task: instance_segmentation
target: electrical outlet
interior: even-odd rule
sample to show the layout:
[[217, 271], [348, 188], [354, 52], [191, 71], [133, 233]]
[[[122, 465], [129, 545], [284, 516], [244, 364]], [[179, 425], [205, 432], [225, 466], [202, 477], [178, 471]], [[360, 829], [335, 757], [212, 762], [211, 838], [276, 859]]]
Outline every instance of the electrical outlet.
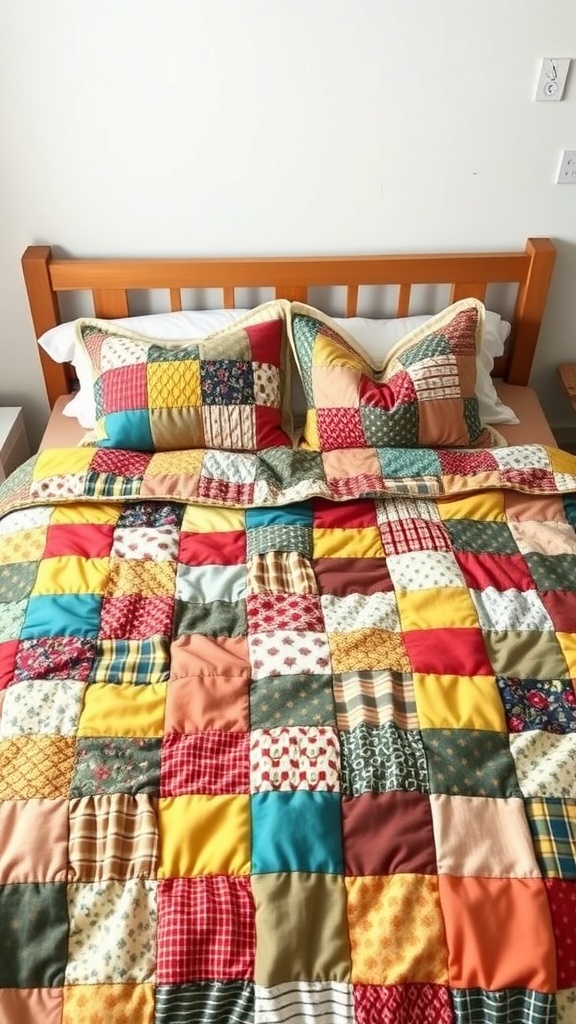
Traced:
[[570, 58], [542, 58], [539, 77], [535, 97], [536, 101], [555, 102], [562, 100], [571, 61]]
[[565, 184], [572, 184], [576, 185], [576, 150], [564, 150], [556, 179], [556, 183]]

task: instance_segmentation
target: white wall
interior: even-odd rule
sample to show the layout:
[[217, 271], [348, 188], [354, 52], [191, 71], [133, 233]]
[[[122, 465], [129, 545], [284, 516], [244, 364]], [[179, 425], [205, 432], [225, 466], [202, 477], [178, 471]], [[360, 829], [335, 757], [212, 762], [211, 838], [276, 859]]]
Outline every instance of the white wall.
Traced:
[[561, 148], [576, 148], [576, 68], [562, 104], [536, 104], [532, 99], [540, 56], [576, 56], [576, 0], [143, 0], [0, 0], [0, 304], [0, 403], [23, 404], [33, 441], [46, 419], [47, 410], [19, 264], [22, 249], [31, 242], [55, 243], [74, 255], [125, 255], [335, 253], [523, 247], [527, 235], [552, 235], [558, 246], [557, 266], [532, 379], [555, 427], [576, 423], [555, 379], [556, 363], [576, 357], [576, 188], [553, 185]]

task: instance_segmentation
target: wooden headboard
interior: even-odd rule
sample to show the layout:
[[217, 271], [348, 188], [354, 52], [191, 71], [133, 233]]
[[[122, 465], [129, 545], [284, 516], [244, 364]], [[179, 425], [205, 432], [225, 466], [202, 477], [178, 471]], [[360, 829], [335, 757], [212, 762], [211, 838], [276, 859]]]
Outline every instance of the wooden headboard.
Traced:
[[[58, 293], [75, 291], [92, 292], [93, 307], [84, 314], [110, 319], [130, 316], [128, 297], [130, 291], [167, 289], [171, 310], [182, 309], [181, 289], [221, 288], [224, 308], [235, 307], [235, 289], [271, 287], [277, 297], [307, 302], [309, 287], [345, 286], [346, 292], [345, 316], [357, 314], [359, 288], [364, 285], [397, 287], [396, 316], [409, 316], [412, 286], [421, 285], [450, 285], [450, 302], [473, 295], [484, 301], [489, 284], [516, 284], [517, 293], [507, 354], [495, 362], [494, 374], [515, 385], [528, 383], [555, 257], [555, 247], [549, 238], [529, 238], [523, 251], [475, 253], [359, 256], [178, 259], [99, 259], [53, 258], [51, 246], [29, 246], [21, 259], [36, 338], [61, 322]], [[43, 350], [39, 350], [49, 401], [52, 407], [59, 396], [71, 392], [74, 376], [70, 364], [56, 364]]]

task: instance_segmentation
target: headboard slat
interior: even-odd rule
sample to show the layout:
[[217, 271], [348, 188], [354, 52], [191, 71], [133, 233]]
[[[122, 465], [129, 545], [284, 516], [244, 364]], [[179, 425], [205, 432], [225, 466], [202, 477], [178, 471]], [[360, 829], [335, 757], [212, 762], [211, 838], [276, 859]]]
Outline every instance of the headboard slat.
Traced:
[[235, 288], [232, 286], [227, 286], [222, 289], [223, 293], [223, 304], [225, 309], [235, 309]]
[[411, 290], [411, 285], [406, 283], [399, 285], [399, 290], [397, 306], [397, 317], [402, 318], [407, 317], [409, 313]]
[[488, 282], [477, 282], [473, 283], [467, 282], [460, 282], [453, 285], [451, 291], [451, 302], [456, 302], [460, 300], [472, 297], [484, 301]]
[[128, 299], [126, 290], [120, 289], [93, 289], [93, 299], [95, 316], [101, 318], [112, 319], [128, 317], [129, 313]]
[[348, 285], [346, 292], [346, 317], [354, 317], [357, 315], [358, 303], [358, 285]]
[[170, 310], [173, 312], [177, 312], [182, 310], [182, 299], [181, 292], [179, 288], [169, 288], [170, 302]]

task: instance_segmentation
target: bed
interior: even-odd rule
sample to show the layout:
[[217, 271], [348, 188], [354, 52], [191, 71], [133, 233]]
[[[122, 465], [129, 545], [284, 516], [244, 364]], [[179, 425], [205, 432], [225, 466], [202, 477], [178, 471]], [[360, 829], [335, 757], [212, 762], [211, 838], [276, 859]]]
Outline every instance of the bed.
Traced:
[[[72, 369], [40, 353], [53, 416], [41, 450], [0, 488], [0, 921], [0, 1019], [21, 1024], [212, 1024], [381, 1024], [565, 1024], [576, 1019], [576, 958], [572, 948], [576, 900], [576, 634], [576, 459], [556, 449], [544, 421], [540, 433], [505, 443], [479, 418], [474, 389], [488, 286], [512, 283], [517, 289], [507, 350], [493, 365], [507, 401], [527, 401], [531, 421], [539, 408], [527, 385], [555, 256], [548, 239], [531, 239], [523, 252], [323, 259], [131, 260], [55, 259], [47, 246], [26, 250], [23, 267], [37, 337], [59, 325], [61, 291], [91, 291], [94, 305], [77, 334], [95, 370], [96, 432], [79, 446], [69, 424], [63, 448], [59, 412], [74, 384]], [[310, 287], [345, 286], [345, 318], [356, 316], [362, 285], [397, 286], [396, 316], [408, 316], [412, 288], [449, 282], [451, 304], [397, 345], [378, 377], [340, 324], [308, 303]], [[224, 308], [236, 306], [235, 289], [272, 285], [277, 296], [199, 343], [163, 345], [101, 320], [126, 317], [131, 291], [164, 288], [178, 312], [182, 289], [222, 287]], [[293, 446], [284, 359], [286, 336], [302, 377], [308, 410], [298, 444]]]

